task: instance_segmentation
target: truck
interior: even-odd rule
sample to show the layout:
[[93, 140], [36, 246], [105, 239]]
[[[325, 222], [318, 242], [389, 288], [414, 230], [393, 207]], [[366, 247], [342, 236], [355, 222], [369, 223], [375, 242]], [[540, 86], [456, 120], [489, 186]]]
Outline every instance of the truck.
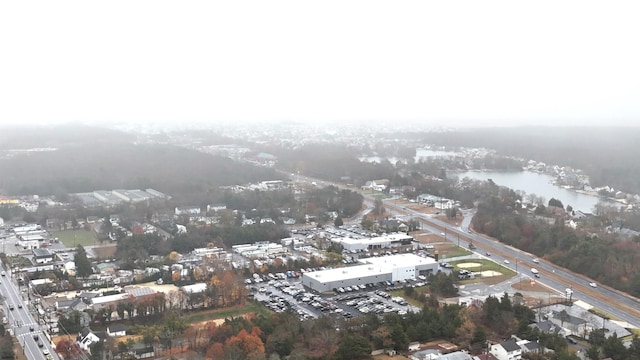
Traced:
[[531, 268], [531, 272], [533, 273], [535, 277], [539, 277], [540, 275], [539, 276], [539, 271], [535, 268]]

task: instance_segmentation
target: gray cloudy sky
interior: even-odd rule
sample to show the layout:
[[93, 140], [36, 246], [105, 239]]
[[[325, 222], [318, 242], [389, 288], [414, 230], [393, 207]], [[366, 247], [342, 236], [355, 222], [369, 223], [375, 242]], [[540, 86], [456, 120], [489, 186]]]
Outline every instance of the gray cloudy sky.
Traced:
[[0, 5], [0, 123], [56, 122], [191, 121], [259, 121], [302, 120], [307, 121], [404, 120], [456, 124], [621, 124], [640, 125], [640, 26], [638, 1], [441, 1], [437, 2], [357, 1], [151, 1], [35, 1], [4, 1]]

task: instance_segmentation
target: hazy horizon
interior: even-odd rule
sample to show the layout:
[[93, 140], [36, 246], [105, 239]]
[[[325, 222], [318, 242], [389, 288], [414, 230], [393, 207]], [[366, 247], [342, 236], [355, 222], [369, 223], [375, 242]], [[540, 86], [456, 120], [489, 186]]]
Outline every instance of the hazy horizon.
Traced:
[[5, 55], [0, 61], [0, 125], [57, 123], [161, 125], [306, 122], [321, 124], [328, 123], [415, 124], [443, 128], [513, 126], [640, 126], [640, 53], [634, 45], [640, 26], [635, 17], [640, 5], [633, 2], [602, 3], [589, 1], [546, 1], [524, 4], [503, 1], [447, 3], [404, 2], [391, 4], [377, 1], [302, 3], [298, 1], [231, 3], [145, 1], [96, 4], [74, 1], [62, 3], [0, 3], [0, 31], [7, 35], [1, 41]]

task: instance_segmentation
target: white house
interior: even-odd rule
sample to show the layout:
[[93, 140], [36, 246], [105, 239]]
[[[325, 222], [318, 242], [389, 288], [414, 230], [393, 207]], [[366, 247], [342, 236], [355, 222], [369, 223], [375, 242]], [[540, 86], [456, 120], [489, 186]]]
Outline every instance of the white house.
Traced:
[[126, 330], [123, 324], [112, 324], [107, 327], [107, 335], [111, 337], [125, 336], [126, 334]]
[[98, 342], [102, 339], [89, 328], [85, 327], [78, 335], [76, 340], [80, 348], [86, 351], [90, 351], [90, 346]]
[[522, 359], [522, 350], [520, 346], [516, 343], [515, 339], [510, 339], [506, 341], [498, 344], [491, 345], [490, 353], [499, 360], [518, 360]]

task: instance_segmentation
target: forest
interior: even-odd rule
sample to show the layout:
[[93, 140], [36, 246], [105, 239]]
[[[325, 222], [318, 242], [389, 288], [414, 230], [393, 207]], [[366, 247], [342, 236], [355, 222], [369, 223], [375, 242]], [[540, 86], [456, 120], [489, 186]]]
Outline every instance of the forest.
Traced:
[[[56, 151], [36, 151], [25, 153], [9, 153], [0, 159], [0, 191], [7, 194], [24, 195], [30, 194], [51, 195], [63, 198], [69, 193], [99, 190], [152, 188], [182, 198], [198, 198], [204, 194], [217, 190], [218, 186], [241, 184], [266, 180], [282, 180], [283, 176], [272, 169], [236, 162], [228, 158], [210, 155], [174, 145], [150, 144], [136, 144], [131, 135], [104, 129], [79, 127], [71, 129], [65, 128], [53, 130], [41, 129], [32, 129], [17, 138], [23, 140], [18, 149], [51, 147]], [[2, 150], [14, 149], [16, 138], [8, 138], [8, 133], [2, 133]], [[47, 130], [53, 132], [56, 136], [46, 137]]]
[[495, 238], [504, 243], [545, 258], [561, 266], [606, 284], [635, 296], [640, 296], [640, 239], [622, 240], [615, 235], [601, 232], [595, 233], [572, 229], [564, 225], [564, 221], [560, 219], [553, 224], [533, 216], [515, 202], [522, 200], [512, 191], [505, 189], [498, 194], [479, 203], [477, 212], [472, 221], [473, 229]]
[[[211, 324], [198, 329], [187, 328], [180, 337], [176, 337], [175, 342], [186, 340], [192, 350], [206, 353], [206, 359], [237, 359], [346, 360], [371, 359], [371, 350], [376, 349], [395, 349], [403, 353], [411, 341], [424, 343], [434, 340], [445, 339], [474, 354], [486, 352], [486, 342], [500, 342], [514, 334], [523, 339], [538, 341], [541, 346], [552, 349], [553, 353], [527, 353], [528, 359], [574, 360], [579, 358], [570, 351], [564, 337], [555, 333], [543, 333], [529, 326], [537, 315], [527, 307], [521, 304], [522, 298], [519, 294], [512, 298], [505, 295], [500, 298], [490, 297], [482, 304], [475, 304], [465, 307], [441, 304], [434, 298], [427, 300], [420, 313], [410, 313], [403, 317], [396, 314], [388, 314], [382, 317], [370, 314], [346, 320], [326, 316], [302, 322], [293, 311], [257, 315], [244, 318], [229, 318], [220, 325]], [[588, 339], [589, 345], [588, 358], [596, 360], [606, 355], [617, 360], [631, 360], [640, 357], [640, 339], [634, 338], [631, 347], [627, 349], [615, 335], [605, 339], [597, 329]]]

